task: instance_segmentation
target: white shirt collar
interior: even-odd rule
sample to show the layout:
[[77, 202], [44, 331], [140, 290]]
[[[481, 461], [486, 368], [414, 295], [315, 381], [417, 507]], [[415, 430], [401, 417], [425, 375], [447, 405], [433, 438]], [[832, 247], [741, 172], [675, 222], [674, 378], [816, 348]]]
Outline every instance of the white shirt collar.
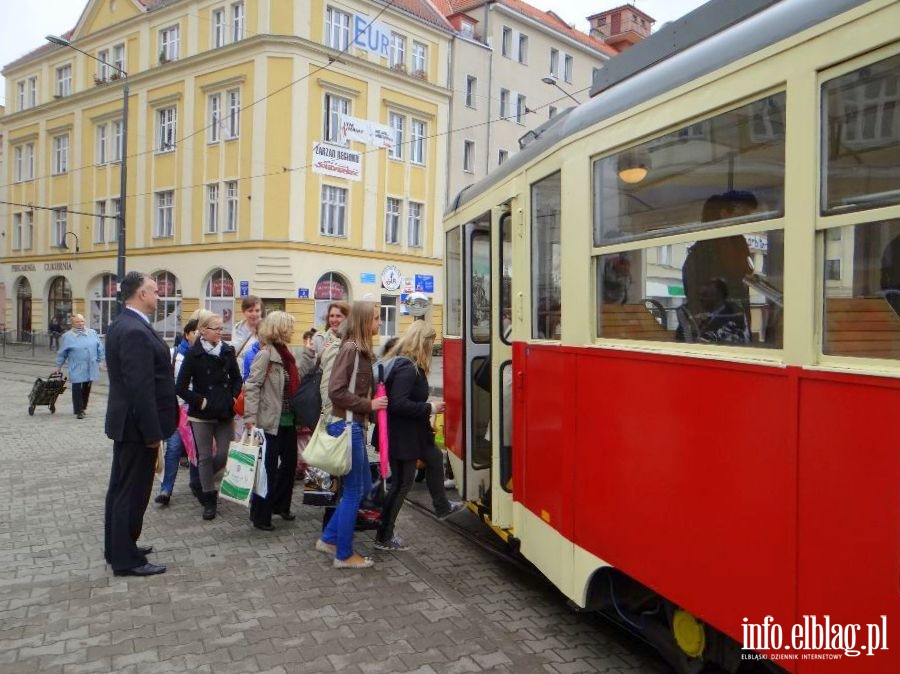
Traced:
[[131, 311], [135, 314], [141, 317], [145, 323], [150, 324], [149, 318], [142, 312], [130, 306], [125, 306], [126, 309]]

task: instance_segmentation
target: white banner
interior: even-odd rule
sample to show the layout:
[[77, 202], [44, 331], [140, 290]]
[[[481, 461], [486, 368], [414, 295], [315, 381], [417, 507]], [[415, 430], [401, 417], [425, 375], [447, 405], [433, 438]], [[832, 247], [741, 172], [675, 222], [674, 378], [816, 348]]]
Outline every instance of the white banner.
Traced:
[[339, 130], [338, 137], [339, 141], [345, 143], [351, 141], [360, 142], [380, 148], [389, 149], [393, 146], [394, 138], [394, 130], [389, 126], [366, 120], [343, 115], [339, 115]]
[[313, 172], [330, 176], [344, 178], [356, 181], [361, 181], [361, 154], [344, 147], [337, 146], [322, 142], [318, 142], [313, 144]]

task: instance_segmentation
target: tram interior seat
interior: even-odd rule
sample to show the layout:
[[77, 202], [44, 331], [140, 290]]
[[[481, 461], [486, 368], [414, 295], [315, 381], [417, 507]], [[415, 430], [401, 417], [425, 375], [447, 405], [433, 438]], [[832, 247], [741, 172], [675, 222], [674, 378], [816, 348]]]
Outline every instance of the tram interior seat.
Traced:
[[673, 341], [675, 333], [666, 329], [643, 303], [639, 304], [603, 304], [600, 312], [601, 336], [605, 338], [612, 338], [663, 341]]
[[884, 297], [860, 297], [858, 298], [826, 298], [824, 349], [826, 354], [879, 358], [900, 358], [900, 319]]

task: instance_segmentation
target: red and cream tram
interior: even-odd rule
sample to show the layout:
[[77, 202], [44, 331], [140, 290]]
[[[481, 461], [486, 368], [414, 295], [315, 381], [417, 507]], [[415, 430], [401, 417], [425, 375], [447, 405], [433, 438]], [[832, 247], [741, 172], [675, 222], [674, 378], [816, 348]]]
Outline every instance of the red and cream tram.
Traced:
[[518, 154], [458, 196], [445, 218], [446, 278], [444, 360], [447, 442], [459, 488], [474, 509], [578, 606], [602, 611], [654, 643], [679, 672], [697, 672], [709, 663], [734, 672], [757, 656], [790, 672], [900, 673], [900, 442], [891, 429], [900, 405], [900, 6], [898, 0], [718, 0], [703, 7], [609, 62], [594, 82], [591, 100], [546, 122]]

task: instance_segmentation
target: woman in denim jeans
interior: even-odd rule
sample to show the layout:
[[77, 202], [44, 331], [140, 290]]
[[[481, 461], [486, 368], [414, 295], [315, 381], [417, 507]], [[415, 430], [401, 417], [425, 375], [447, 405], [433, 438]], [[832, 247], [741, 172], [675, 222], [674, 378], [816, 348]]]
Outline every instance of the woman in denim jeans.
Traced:
[[371, 488], [371, 477], [363, 432], [370, 413], [387, 407], [387, 398], [371, 399], [374, 389], [372, 336], [378, 334], [381, 322], [379, 307], [371, 302], [354, 302], [347, 319], [347, 331], [331, 372], [328, 391], [333, 406], [327, 431], [333, 436], [340, 435], [348, 421], [352, 423], [352, 464], [350, 472], [344, 478], [341, 498], [333, 515], [316, 545], [316, 549], [334, 555], [333, 567], [338, 568], [367, 568], [373, 566], [374, 561], [353, 551], [353, 540], [358, 508], [364, 496]]

